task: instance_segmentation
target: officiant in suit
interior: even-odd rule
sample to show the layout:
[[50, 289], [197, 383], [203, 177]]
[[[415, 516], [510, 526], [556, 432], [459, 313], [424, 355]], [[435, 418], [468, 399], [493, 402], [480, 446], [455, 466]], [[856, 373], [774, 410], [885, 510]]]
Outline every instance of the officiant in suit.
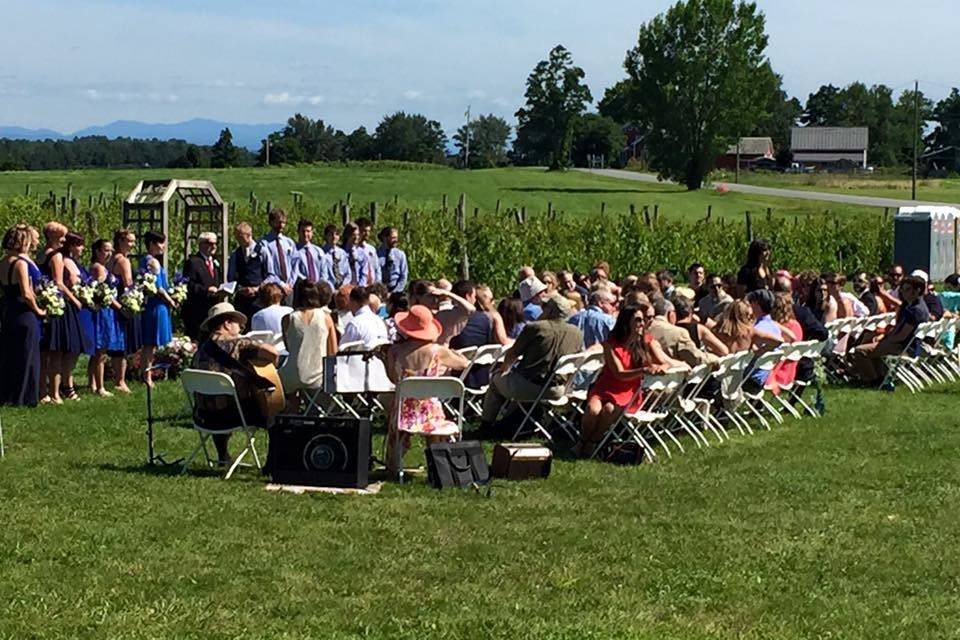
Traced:
[[184, 267], [183, 274], [187, 280], [188, 294], [182, 310], [182, 316], [187, 336], [195, 340], [199, 339], [201, 324], [206, 318], [210, 309], [219, 299], [218, 288], [222, 281], [222, 273], [221, 266], [214, 258], [217, 248], [217, 235], [211, 232], [203, 232], [198, 237], [199, 249], [198, 253], [188, 258]]

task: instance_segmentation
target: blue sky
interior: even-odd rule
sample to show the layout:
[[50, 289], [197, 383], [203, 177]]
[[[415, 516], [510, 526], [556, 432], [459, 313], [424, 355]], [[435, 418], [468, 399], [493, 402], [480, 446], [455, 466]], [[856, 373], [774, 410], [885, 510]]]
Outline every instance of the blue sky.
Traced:
[[[521, 103], [526, 75], [555, 44], [563, 43], [582, 67], [595, 98], [621, 77], [624, 52], [633, 45], [639, 25], [673, 4], [664, 0], [606, 0], [602, 2], [559, 0], [487, 0], [469, 3], [456, 0], [373, 0], [171, 1], [0, 0], [0, 15], [7, 26], [0, 41], [0, 124], [68, 131], [121, 119], [170, 123], [198, 116], [247, 123], [280, 122], [297, 110], [348, 131], [362, 124], [372, 129], [383, 114], [400, 109], [425, 113], [452, 132], [461, 122], [468, 103], [475, 113], [496, 113], [511, 121]], [[938, 99], [960, 84], [956, 35], [960, 12], [957, 0], [804, 0], [758, 0], [767, 17], [771, 42], [768, 54], [790, 93], [803, 99], [823, 83], [882, 82], [900, 92], [918, 78], [925, 93]]]

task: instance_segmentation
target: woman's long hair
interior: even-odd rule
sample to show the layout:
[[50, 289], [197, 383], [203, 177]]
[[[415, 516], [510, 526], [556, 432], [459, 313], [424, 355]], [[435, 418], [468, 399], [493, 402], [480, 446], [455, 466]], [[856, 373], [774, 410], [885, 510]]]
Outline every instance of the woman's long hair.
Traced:
[[731, 342], [741, 339], [750, 335], [753, 326], [752, 313], [750, 306], [744, 299], [736, 300], [729, 304], [722, 314], [718, 325], [714, 333], [722, 339], [725, 339]]
[[780, 324], [784, 324], [795, 319], [792, 299], [789, 293], [780, 293], [776, 295], [772, 316], [775, 321]]
[[752, 269], [758, 269], [762, 264], [762, 259], [764, 252], [770, 250], [770, 243], [764, 239], [756, 239], [750, 242], [748, 249], [746, 262], [746, 266]]
[[523, 307], [519, 299], [513, 298], [505, 298], [500, 301], [497, 310], [503, 319], [505, 332], [509, 335], [517, 325], [524, 322]]
[[641, 303], [634, 305], [624, 305], [619, 312], [615, 324], [610, 334], [610, 339], [624, 345], [630, 354], [635, 367], [645, 366], [650, 360], [645, 339], [645, 329], [639, 333], [634, 330], [633, 319], [638, 311], [645, 317], [651, 308], [648, 304]]

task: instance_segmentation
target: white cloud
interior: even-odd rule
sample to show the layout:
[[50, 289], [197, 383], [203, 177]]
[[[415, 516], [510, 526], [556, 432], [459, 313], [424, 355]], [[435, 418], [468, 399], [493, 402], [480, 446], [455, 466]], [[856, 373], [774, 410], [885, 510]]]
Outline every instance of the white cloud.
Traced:
[[468, 92], [467, 97], [471, 99], [482, 99], [486, 98], [486, 92], [482, 90], [475, 89]]
[[94, 89], [87, 89], [82, 92], [83, 97], [89, 100], [96, 101], [100, 100], [102, 98], [102, 94], [98, 90]]
[[265, 94], [262, 100], [264, 104], [272, 106], [290, 105], [294, 106], [306, 103], [315, 106], [322, 104], [326, 101], [325, 97], [321, 95], [315, 95], [309, 96], [292, 94], [286, 91], [275, 93], [269, 93]]
[[404, 98], [408, 100], [415, 100], [419, 99], [423, 96], [423, 92], [418, 90], [408, 89], [403, 92]]
[[325, 102], [324, 96], [318, 95], [314, 95], [316, 96], [311, 96], [307, 98], [307, 102], [312, 105], [316, 106], [321, 104]]
[[510, 101], [503, 97], [499, 97], [492, 100], [493, 104], [502, 107], [506, 107], [510, 106]]
[[124, 103], [141, 102], [148, 102], [160, 104], [173, 104], [179, 102], [179, 96], [173, 93], [153, 92], [125, 92], [105, 91], [94, 88], [88, 88], [81, 92], [82, 97], [89, 101], [100, 102], [104, 101]]

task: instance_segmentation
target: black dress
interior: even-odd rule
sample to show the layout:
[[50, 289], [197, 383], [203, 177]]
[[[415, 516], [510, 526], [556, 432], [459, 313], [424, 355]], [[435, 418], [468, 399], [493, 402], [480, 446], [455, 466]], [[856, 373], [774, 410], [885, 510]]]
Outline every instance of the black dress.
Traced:
[[[6, 280], [2, 285], [4, 297], [2, 326], [0, 324], [0, 404], [24, 406], [35, 406], [39, 399], [40, 375], [40, 320], [21, 298], [20, 284], [14, 282], [12, 264]], [[23, 258], [17, 258], [26, 262], [32, 286], [36, 288], [42, 273], [32, 262]]]
[[[69, 300], [65, 300], [65, 306], [64, 313], [58, 317], [49, 318], [45, 324], [40, 346], [42, 351], [76, 354], [82, 354], [90, 343], [84, 339], [79, 312]], [[49, 266], [50, 254], [40, 268], [42, 274], [52, 279], [52, 274]]]

